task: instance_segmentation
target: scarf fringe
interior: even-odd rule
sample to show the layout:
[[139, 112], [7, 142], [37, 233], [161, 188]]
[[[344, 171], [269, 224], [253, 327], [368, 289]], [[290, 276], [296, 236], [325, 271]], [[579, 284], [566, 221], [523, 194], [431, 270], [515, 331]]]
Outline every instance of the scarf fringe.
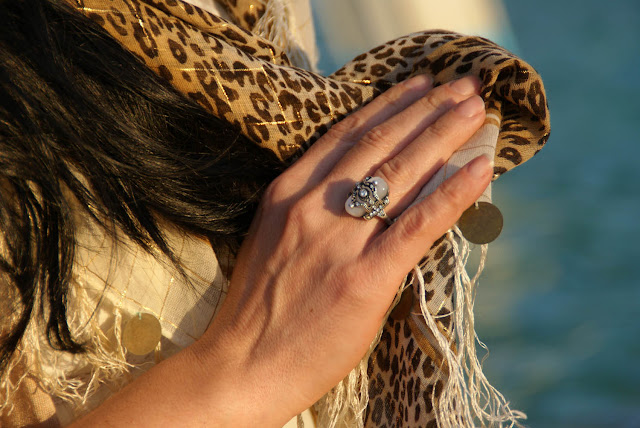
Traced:
[[481, 259], [476, 274], [470, 279], [465, 267], [471, 251], [469, 244], [463, 237], [459, 229], [456, 227], [447, 233], [446, 238], [453, 247], [455, 260], [456, 271], [454, 275], [455, 284], [454, 299], [454, 328], [449, 337], [439, 330], [434, 319], [428, 310], [425, 295], [425, 282], [418, 268], [414, 268], [420, 288], [420, 306], [427, 325], [436, 339], [439, 351], [444, 358], [443, 365], [448, 373], [448, 379], [439, 400], [434, 403], [438, 426], [442, 428], [455, 427], [475, 427], [478, 422], [482, 426], [493, 426], [502, 427], [507, 423], [509, 427], [522, 426], [518, 420], [526, 419], [526, 415], [519, 411], [512, 410], [502, 394], [493, 387], [482, 372], [482, 365], [477, 356], [475, 341], [486, 350], [486, 345], [480, 341], [475, 331], [473, 308], [476, 292], [477, 281], [484, 267], [488, 245], [481, 245]]
[[[427, 326], [436, 340], [436, 349], [443, 357], [442, 370], [449, 375], [440, 397], [434, 404], [438, 426], [442, 428], [454, 427], [495, 426], [522, 427], [519, 421], [527, 418], [521, 411], [512, 410], [502, 394], [487, 381], [476, 353], [476, 340], [480, 347], [487, 349], [476, 335], [473, 310], [478, 279], [484, 267], [488, 245], [481, 246], [481, 259], [476, 273], [471, 279], [465, 269], [471, 250], [457, 227], [447, 233], [446, 238], [453, 248], [456, 268], [454, 275], [454, 329], [449, 335], [440, 330], [427, 306], [424, 278], [418, 266], [413, 268], [419, 290], [421, 311]], [[0, 381], [0, 411], [11, 412], [13, 395], [27, 376], [33, 376], [45, 392], [71, 404], [80, 413], [90, 410], [86, 408], [88, 398], [104, 383], [113, 385], [126, 383], [131, 366], [126, 360], [125, 352], [120, 343], [121, 312], [116, 308], [113, 332], [103, 332], [92, 311], [93, 306], [86, 304], [76, 313], [70, 325], [80, 326], [79, 331], [95, 333], [85, 336], [90, 351], [83, 355], [89, 369], [86, 376], [67, 379], [60, 365], [69, 364], [69, 356], [42, 345], [41, 331], [33, 322], [26, 336], [29, 352], [18, 352]], [[314, 405], [318, 418], [318, 426], [331, 428], [352, 427], [362, 428], [369, 399], [367, 367], [369, 358], [379, 341], [383, 330], [383, 323], [363, 359], [340, 383]], [[386, 315], [386, 319], [408, 285], [405, 280], [401, 285]], [[31, 368], [12, 380], [10, 375], [18, 366]], [[90, 295], [74, 296], [78, 302], [91, 302]], [[84, 287], [73, 287], [77, 292], [86, 294]], [[301, 428], [305, 425], [300, 416], [297, 425]]]
[[[93, 301], [82, 286], [76, 286], [71, 289], [80, 295], [73, 296], [73, 302], [81, 302], [75, 311], [68, 311], [72, 317], [69, 321], [69, 326], [75, 326], [76, 331], [72, 331], [73, 336], [82, 338], [88, 352], [78, 355], [74, 355], [51, 348], [43, 335], [45, 331], [36, 321], [32, 321], [23, 339], [24, 344], [16, 353], [7, 369], [0, 380], [0, 413], [4, 412], [11, 413], [13, 408], [12, 398], [27, 377], [33, 377], [41, 389], [50, 396], [69, 404], [77, 417], [91, 410], [87, 405], [89, 397], [103, 384], [107, 384], [117, 389], [130, 381], [129, 371], [133, 366], [126, 361], [126, 353], [121, 344], [121, 313], [119, 309], [114, 309], [115, 320], [113, 332], [104, 332], [93, 314], [95, 307], [88, 303]], [[65, 368], [80, 362], [83, 366], [78, 368], [82, 373], [68, 378]], [[12, 381], [12, 372], [15, 377], [16, 369], [21, 371], [19, 378]]]
[[[487, 347], [476, 335], [473, 309], [478, 280], [484, 268], [489, 245], [481, 245], [481, 258], [476, 272], [471, 279], [467, 273], [466, 266], [471, 251], [469, 243], [463, 237], [459, 229], [455, 227], [447, 233], [446, 238], [453, 248], [456, 268], [454, 275], [455, 286], [453, 308], [454, 328], [449, 336], [438, 328], [434, 317], [428, 309], [426, 298], [425, 281], [418, 265], [414, 267], [414, 274], [418, 282], [421, 312], [429, 329], [437, 342], [436, 349], [443, 357], [442, 370], [449, 375], [440, 397], [434, 404], [437, 423], [440, 428], [471, 428], [476, 426], [523, 427], [520, 421], [526, 419], [526, 415], [520, 411], [512, 410], [503, 395], [490, 384], [482, 370], [482, 363], [477, 359], [476, 340], [480, 347], [488, 351]], [[368, 387], [367, 362], [379, 341], [383, 330], [383, 324], [367, 353], [356, 368], [316, 404], [315, 408], [319, 415], [318, 426], [323, 428], [350, 427], [363, 428], [364, 416], [368, 401]], [[407, 285], [405, 281], [400, 287], [385, 319], [398, 302]], [[305, 425], [299, 418], [297, 427], [301, 428]]]
[[285, 51], [292, 64], [297, 67], [312, 71], [316, 71], [317, 57], [310, 58], [301, 43], [299, 39], [291, 30], [291, 28], [297, 28], [294, 15], [291, 8], [289, 0], [261, 0], [265, 7], [265, 12], [256, 23], [252, 31], [255, 34], [267, 39]]

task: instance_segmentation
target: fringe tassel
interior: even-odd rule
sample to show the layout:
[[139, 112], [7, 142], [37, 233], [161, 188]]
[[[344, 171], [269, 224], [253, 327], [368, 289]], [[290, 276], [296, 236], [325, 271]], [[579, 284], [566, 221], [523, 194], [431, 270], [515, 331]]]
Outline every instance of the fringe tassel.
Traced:
[[28, 375], [28, 371], [22, 371], [19, 375], [17, 379], [12, 379], [11, 375], [16, 373], [16, 368], [21, 365], [21, 364], [25, 358], [25, 354], [19, 354], [18, 356], [11, 359], [3, 375], [2, 379], [0, 379], [0, 415], [6, 412], [9, 416], [13, 412], [14, 408], [13, 400], [12, 399], [15, 392], [17, 391], [24, 380]]
[[470, 252], [469, 244], [462, 236], [460, 230], [456, 227], [447, 233], [447, 238], [454, 250], [456, 270], [454, 274], [455, 283], [454, 300], [454, 328], [449, 338], [438, 328], [432, 315], [428, 310], [425, 295], [425, 283], [418, 267], [414, 268], [420, 289], [420, 306], [428, 327], [434, 335], [448, 373], [448, 380], [438, 401], [434, 404], [438, 426], [442, 428], [455, 427], [474, 427], [478, 423], [483, 426], [492, 426], [503, 427], [506, 423], [509, 427], [522, 426], [518, 421], [527, 418], [523, 412], [511, 410], [509, 404], [501, 393], [491, 386], [482, 371], [482, 366], [477, 357], [475, 344], [476, 340], [482, 348], [487, 349], [475, 333], [473, 308], [475, 297], [477, 281], [484, 267], [487, 251], [487, 244], [481, 247], [482, 254], [478, 269], [473, 278], [469, 277], [465, 268]]
[[269, 40], [284, 50], [293, 65], [314, 72], [316, 68], [317, 58], [310, 58], [305, 50], [301, 45], [300, 41], [291, 30], [291, 28], [296, 28], [295, 16], [291, 11], [288, 0], [264, 0], [260, 1], [265, 5], [266, 10], [257, 22], [252, 30], [253, 33]]
[[[413, 267], [419, 290], [421, 312], [437, 343], [436, 349], [443, 357], [443, 371], [449, 375], [441, 396], [434, 404], [438, 426], [442, 428], [452, 427], [497, 426], [521, 427], [520, 420], [527, 419], [524, 413], [512, 410], [502, 394], [490, 385], [482, 371], [482, 366], [476, 355], [476, 340], [482, 348], [487, 349], [475, 333], [473, 308], [477, 282], [486, 261], [487, 245], [481, 246], [481, 260], [474, 277], [470, 278], [465, 268], [470, 252], [469, 245], [457, 227], [447, 233], [446, 238], [452, 246], [455, 258], [453, 315], [455, 328], [446, 336], [438, 327], [427, 306], [425, 284], [419, 266]], [[92, 300], [83, 286], [74, 287], [74, 301], [85, 303], [78, 306], [69, 325], [78, 326], [74, 334], [91, 332], [86, 338], [90, 352], [83, 355], [87, 376], [66, 379], [62, 366], [77, 363], [68, 354], [58, 352], [47, 347], [41, 348], [40, 343], [47, 343], [40, 336], [42, 330], [33, 322], [26, 336], [29, 352], [21, 352], [13, 359], [0, 382], [0, 411], [11, 409], [11, 396], [26, 376], [31, 375], [40, 380], [42, 388], [49, 394], [71, 403], [79, 414], [86, 412], [88, 398], [102, 384], [116, 385], [126, 383], [130, 367], [120, 340], [121, 313], [115, 308], [114, 331], [103, 332], [93, 312], [95, 305], [89, 304]], [[363, 359], [340, 383], [315, 404], [319, 426], [331, 428], [352, 427], [363, 428], [364, 416], [369, 399], [367, 370], [368, 360], [380, 339], [383, 329], [383, 324]], [[407, 286], [406, 280], [399, 288], [393, 303], [389, 307], [385, 320]], [[14, 380], [10, 375], [18, 365], [31, 369]], [[305, 427], [299, 416], [298, 427]]]
[[[426, 298], [425, 282], [419, 266], [414, 266], [414, 273], [418, 282], [421, 311], [428, 327], [437, 341], [437, 350], [443, 357], [443, 371], [448, 373], [448, 379], [439, 400], [434, 405], [438, 427], [443, 428], [458, 427], [469, 428], [479, 425], [501, 427], [522, 427], [520, 420], [526, 419], [526, 415], [520, 411], [512, 410], [502, 394], [489, 383], [482, 371], [482, 365], [476, 354], [476, 342], [486, 350], [486, 345], [480, 341], [476, 333], [473, 310], [477, 281], [484, 268], [488, 246], [481, 245], [481, 259], [474, 277], [470, 278], [466, 270], [466, 265], [471, 251], [469, 244], [462, 235], [456, 226], [446, 237], [454, 251], [456, 269], [454, 273], [455, 286], [454, 297], [454, 329], [448, 337], [438, 327], [434, 318], [428, 309]], [[350, 427], [362, 428], [364, 424], [364, 414], [368, 401], [368, 387], [367, 364], [369, 357], [380, 339], [383, 328], [382, 325], [369, 350], [358, 366], [340, 383], [321, 399], [315, 406], [319, 416], [318, 426], [323, 428]], [[400, 288], [386, 316], [399, 300], [407, 285], [405, 281]]]
[[[104, 332], [94, 314], [95, 305], [83, 286], [76, 286], [71, 289], [74, 296], [69, 300], [78, 303], [68, 313], [73, 316], [69, 320], [69, 324], [74, 329], [73, 336], [83, 338], [88, 351], [84, 354], [74, 355], [51, 348], [43, 336], [44, 329], [39, 326], [37, 321], [32, 321], [28, 328], [23, 341], [28, 352], [19, 348], [0, 381], [0, 390], [2, 397], [0, 404], [0, 412], [5, 411], [11, 413], [13, 395], [27, 376], [31, 376], [38, 381], [40, 387], [49, 395], [60, 399], [70, 404], [77, 417], [91, 410], [88, 406], [89, 399], [98, 388], [104, 384], [118, 388], [122, 386], [130, 380], [128, 373], [133, 366], [126, 361], [126, 354], [120, 340], [121, 313], [119, 309], [114, 308], [115, 321], [113, 331]], [[26, 369], [19, 379], [11, 381], [11, 373], [19, 366]], [[82, 373], [69, 378], [65, 369], [71, 367]]]

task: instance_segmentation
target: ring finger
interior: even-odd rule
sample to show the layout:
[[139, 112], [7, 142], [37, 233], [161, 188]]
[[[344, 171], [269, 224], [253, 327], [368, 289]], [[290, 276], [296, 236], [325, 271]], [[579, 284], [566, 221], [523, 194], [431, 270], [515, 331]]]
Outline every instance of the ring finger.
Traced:
[[[388, 159], [380, 165], [375, 165], [359, 176], [351, 175], [349, 180], [343, 180], [342, 183], [352, 183], [362, 179], [362, 175], [378, 176], [387, 182], [392, 201], [385, 211], [389, 217], [395, 218], [414, 200], [420, 190], [437, 170], [442, 167], [452, 154], [461, 146], [477, 131], [484, 121], [484, 101], [476, 94], [459, 103], [440, 117], [394, 156]], [[379, 222], [372, 222], [370, 227], [379, 228]], [[351, 189], [347, 188], [342, 195], [346, 195]], [[352, 168], [357, 169], [354, 164]]]
[[463, 101], [447, 112], [421, 134], [394, 157], [389, 159], [376, 170], [372, 175], [382, 178], [393, 192], [393, 203], [386, 212], [389, 217], [396, 218], [415, 199], [421, 189], [427, 182], [447, 161], [456, 150], [471, 138], [483, 123], [485, 116], [484, 103], [481, 97], [476, 95]]

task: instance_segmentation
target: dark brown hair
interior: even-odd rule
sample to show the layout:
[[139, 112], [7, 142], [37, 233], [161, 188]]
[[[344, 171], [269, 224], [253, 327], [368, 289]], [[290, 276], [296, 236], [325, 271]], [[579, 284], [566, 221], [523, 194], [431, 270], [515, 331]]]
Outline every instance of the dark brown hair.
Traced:
[[227, 123], [214, 117], [196, 103], [176, 91], [108, 35], [103, 29], [61, 2], [53, 0], [0, 0], [0, 240], [0, 297], [8, 299], [15, 316], [2, 314], [0, 337], [0, 371], [5, 368], [33, 316], [44, 314], [50, 344], [59, 349], [78, 353], [84, 348], [71, 335], [67, 321], [66, 296], [74, 262], [75, 230], [67, 194], [72, 194], [83, 208], [108, 231], [121, 230], [147, 251], [154, 245], [177, 263], [165, 241], [159, 221], [169, 221], [188, 231], [207, 236], [214, 242], [237, 247], [248, 227], [264, 187], [285, 167], [270, 152], [258, 148]]

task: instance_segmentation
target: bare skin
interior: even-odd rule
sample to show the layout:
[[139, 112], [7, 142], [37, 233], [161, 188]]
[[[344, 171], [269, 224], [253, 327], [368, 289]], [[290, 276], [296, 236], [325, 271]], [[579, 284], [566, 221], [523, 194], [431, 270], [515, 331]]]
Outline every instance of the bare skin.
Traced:
[[[301, 159], [274, 181], [267, 191], [236, 261], [229, 293], [218, 315], [199, 341], [147, 372], [74, 426], [208, 426], [253, 426], [278, 427], [319, 399], [360, 361], [375, 335], [404, 275], [415, 265], [434, 242], [455, 223], [463, 211], [479, 197], [490, 181], [493, 163], [485, 157], [476, 158], [438, 188], [433, 194], [407, 209], [429, 178], [483, 124], [485, 113], [477, 79], [468, 77], [433, 89], [429, 77], [419, 76], [398, 85], [333, 127]], [[382, 177], [389, 183], [391, 202], [386, 212], [398, 221], [388, 228], [381, 220], [367, 221], [349, 216], [344, 210], [345, 200], [354, 183], [369, 175]]]

